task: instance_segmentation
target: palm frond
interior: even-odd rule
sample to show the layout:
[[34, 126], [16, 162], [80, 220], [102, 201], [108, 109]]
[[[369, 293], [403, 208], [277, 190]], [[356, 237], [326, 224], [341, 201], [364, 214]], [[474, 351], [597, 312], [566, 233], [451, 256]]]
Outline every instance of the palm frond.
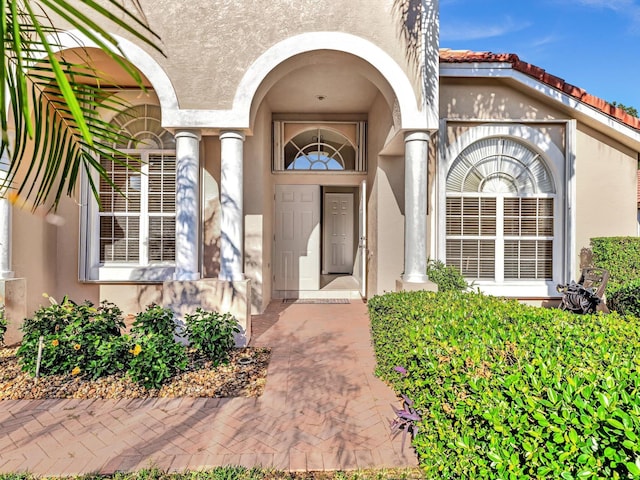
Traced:
[[141, 19], [115, 0], [108, 0], [108, 9], [92, 0], [83, 0], [83, 6], [91, 9], [89, 14], [77, 9], [72, 2], [65, 0], [0, 0], [0, 22], [2, 37], [3, 66], [0, 70], [0, 122], [2, 133], [0, 155], [8, 161], [4, 180], [2, 187], [10, 187], [33, 207], [46, 206], [56, 210], [63, 195], [72, 195], [81, 171], [89, 172], [90, 186], [97, 199], [98, 191], [91, 177], [95, 172], [110, 185], [115, 186], [100, 163], [100, 157], [116, 161], [131, 168], [139, 168], [139, 160], [123, 155], [115, 146], [132, 140], [117, 127], [101, 119], [96, 110], [119, 112], [127, 108], [126, 104], [101, 87], [103, 75], [91, 66], [81, 62], [70, 61], [58, 52], [63, 46], [61, 38], [64, 32], [51, 22], [49, 14], [62, 18], [103, 51], [144, 90], [142, 77], [121, 51], [115, 38], [109, 34], [103, 25], [120, 28], [162, 53], [154, 42], [158, 38]]

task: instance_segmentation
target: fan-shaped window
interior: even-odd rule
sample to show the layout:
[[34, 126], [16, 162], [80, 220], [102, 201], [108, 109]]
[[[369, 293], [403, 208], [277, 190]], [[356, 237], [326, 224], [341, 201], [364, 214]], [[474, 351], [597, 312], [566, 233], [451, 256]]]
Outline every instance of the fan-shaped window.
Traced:
[[353, 170], [355, 162], [355, 149], [346, 138], [339, 133], [324, 129], [313, 129], [301, 133], [289, 141], [285, 147], [285, 166], [287, 170]]
[[365, 122], [330, 123], [298, 122], [274, 122], [274, 171], [330, 171], [334, 172], [349, 171], [366, 171], [363, 143], [365, 132]]
[[99, 218], [99, 263], [132, 263], [138, 266], [175, 261], [175, 178], [176, 172], [175, 141], [173, 135], [160, 126], [160, 108], [152, 105], [140, 105], [129, 109], [115, 117], [112, 122], [121, 127], [122, 138], [131, 137], [131, 141], [118, 141], [116, 147], [122, 152], [140, 161], [137, 171], [127, 167], [128, 158], [110, 159], [101, 159], [101, 166], [108, 172], [113, 184], [100, 179], [99, 190], [100, 201]]
[[127, 136], [116, 142], [115, 147], [120, 150], [125, 149], [162, 149], [175, 150], [175, 140], [173, 135], [161, 126], [161, 111], [159, 106], [145, 104], [132, 107], [114, 117], [111, 123], [121, 127], [120, 132]]
[[467, 277], [478, 279], [506, 280], [525, 279], [552, 279], [553, 270], [554, 213], [555, 187], [553, 179], [542, 157], [537, 153], [518, 141], [504, 137], [494, 137], [475, 142], [460, 153], [449, 170], [446, 183], [446, 264], [455, 265]]

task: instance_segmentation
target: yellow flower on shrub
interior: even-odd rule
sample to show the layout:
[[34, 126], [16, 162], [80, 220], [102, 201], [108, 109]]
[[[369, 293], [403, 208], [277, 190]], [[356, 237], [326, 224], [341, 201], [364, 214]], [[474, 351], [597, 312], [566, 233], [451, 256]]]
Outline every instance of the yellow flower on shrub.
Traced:
[[80, 350], [81, 346], [80, 344], [75, 344], [73, 348], [77, 351], [78, 350]]
[[134, 348], [131, 350], [129, 350], [129, 353], [134, 354], [132, 355], [136, 356], [140, 354], [142, 350], [140, 345], [138, 344], [136, 344]]
[[59, 345], [59, 341], [57, 339], [53, 339], [55, 340], [52, 340], [51, 345], [55, 347]]
[[81, 371], [79, 367], [76, 366], [72, 371], [72, 375], [78, 375], [80, 372]]

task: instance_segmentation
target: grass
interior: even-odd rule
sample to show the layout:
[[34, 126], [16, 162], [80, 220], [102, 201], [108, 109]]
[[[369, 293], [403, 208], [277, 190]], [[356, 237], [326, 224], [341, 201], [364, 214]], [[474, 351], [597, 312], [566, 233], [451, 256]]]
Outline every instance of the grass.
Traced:
[[[254, 468], [247, 468], [239, 466], [225, 466], [203, 471], [187, 471], [180, 473], [170, 473], [156, 468], [146, 469], [134, 472], [124, 473], [119, 472], [112, 476], [94, 475], [88, 475], [73, 477], [63, 477], [76, 480], [104, 480], [108, 479], [117, 480], [384, 480], [388, 479], [397, 480], [416, 480], [424, 478], [422, 473], [418, 468], [404, 469], [390, 469], [346, 471], [300, 472], [287, 472], [270, 469]], [[0, 474], [0, 480], [35, 480], [42, 478], [29, 474]]]

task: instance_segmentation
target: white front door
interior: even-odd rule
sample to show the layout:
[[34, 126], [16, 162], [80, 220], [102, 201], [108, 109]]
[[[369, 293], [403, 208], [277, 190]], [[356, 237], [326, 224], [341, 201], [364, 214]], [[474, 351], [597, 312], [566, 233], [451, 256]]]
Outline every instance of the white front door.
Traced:
[[275, 205], [274, 286], [286, 298], [291, 295], [286, 292], [296, 292], [302, 290], [319, 290], [320, 286], [320, 187], [316, 185], [276, 185], [275, 192]]
[[354, 204], [353, 193], [326, 193], [324, 204], [324, 257], [323, 274], [339, 273], [351, 274], [353, 272], [354, 250], [353, 234]]

